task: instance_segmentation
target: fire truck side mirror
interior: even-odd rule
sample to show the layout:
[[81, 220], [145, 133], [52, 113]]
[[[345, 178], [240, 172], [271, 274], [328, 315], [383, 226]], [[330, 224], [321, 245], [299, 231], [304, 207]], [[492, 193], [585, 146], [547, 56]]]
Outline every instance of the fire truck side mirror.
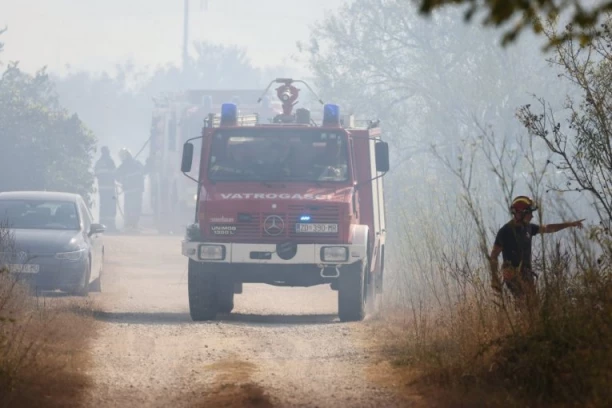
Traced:
[[375, 144], [375, 150], [376, 170], [383, 173], [388, 172], [390, 167], [389, 158], [389, 150], [388, 143], [380, 141]]
[[188, 142], [184, 144], [183, 149], [181, 166], [181, 170], [183, 173], [187, 173], [191, 171], [193, 158], [194, 147], [195, 146], [191, 143]]

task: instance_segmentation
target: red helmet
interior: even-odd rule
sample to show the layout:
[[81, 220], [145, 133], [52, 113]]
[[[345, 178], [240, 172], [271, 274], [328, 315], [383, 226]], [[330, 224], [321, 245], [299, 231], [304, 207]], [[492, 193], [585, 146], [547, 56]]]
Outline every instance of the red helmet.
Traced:
[[537, 207], [534, 201], [530, 198], [526, 196], [517, 196], [512, 202], [510, 207], [510, 211], [513, 215], [519, 213], [524, 214], [533, 212], [537, 210]]

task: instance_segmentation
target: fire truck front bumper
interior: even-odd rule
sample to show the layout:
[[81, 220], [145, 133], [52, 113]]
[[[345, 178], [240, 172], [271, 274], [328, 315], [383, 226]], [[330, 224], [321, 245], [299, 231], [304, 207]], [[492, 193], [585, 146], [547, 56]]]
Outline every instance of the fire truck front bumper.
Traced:
[[344, 244], [267, 244], [198, 242], [182, 240], [182, 254], [197, 262], [231, 263], [242, 264], [287, 264], [335, 265], [350, 264], [365, 258], [367, 253], [366, 245]]

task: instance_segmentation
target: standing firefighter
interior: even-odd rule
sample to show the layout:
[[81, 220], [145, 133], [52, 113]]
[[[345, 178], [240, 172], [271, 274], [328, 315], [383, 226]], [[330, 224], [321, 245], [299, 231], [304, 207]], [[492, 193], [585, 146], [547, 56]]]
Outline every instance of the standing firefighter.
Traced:
[[537, 210], [537, 205], [527, 196], [518, 196], [512, 202], [510, 209], [513, 219], [500, 228], [496, 236], [490, 258], [491, 272], [491, 283], [494, 290], [501, 293], [502, 285], [498, 273], [498, 257], [501, 252], [503, 257], [502, 271], [503, 281], [515, 299], [530, 305], [533, 304], [536, 287], [535, 282], [536, 274], [532, 271], [531, 258], [531, 249], [532, 237], [539, 233], [553, 233], [569, 227], [575, 227], [582, 228], [582, 220], [564, 223], [544, 225], [540, 226], [531, 222], [533, 216], [533, 212]]
[[128, 149], [124, 148], [118, 153], [122, 162], [117, 171], [117, 179], [122, 186], [124, 197], [124, 216], [126, 228], [133, 229], [137, 229], [142, 210], [142, 206], [144, 189], [144, 176], [145, 172], [142, 164], [132, 156]]
[[99, 199], [100, 222], [106, 226], [108, 231], [114, 231], [116, 227], [115, 223], [116, 211], [116, 192], [115, 188], [116, 166], [110, 154], [109, 148], [106, 146], [101, 147], [101, 157], [95, 164], [94, 173], [98, 181]]

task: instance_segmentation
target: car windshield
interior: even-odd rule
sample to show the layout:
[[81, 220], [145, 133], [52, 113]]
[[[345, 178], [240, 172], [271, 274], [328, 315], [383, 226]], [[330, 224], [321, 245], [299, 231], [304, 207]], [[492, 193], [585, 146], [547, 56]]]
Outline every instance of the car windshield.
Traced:
[[10, 200], [0, 200], [0, 223], [4, 226], [15, 229], [37, 229], [60, 230], [80, 230], [80, 224], [77, 209], [75, 203], [67, 201], [25, 200], [12, 199]]
[[349, 179], [347, 137], [343, 131], [325, 131], [309, 129], [274, 129], [245, 129], [219, 130], [213, 135], [208, 170], [208, 178], [212, 181], [227, 181], [231, 180], [250, 181], [304, 181], [319, 182], [323, 181], [344, 182]]

